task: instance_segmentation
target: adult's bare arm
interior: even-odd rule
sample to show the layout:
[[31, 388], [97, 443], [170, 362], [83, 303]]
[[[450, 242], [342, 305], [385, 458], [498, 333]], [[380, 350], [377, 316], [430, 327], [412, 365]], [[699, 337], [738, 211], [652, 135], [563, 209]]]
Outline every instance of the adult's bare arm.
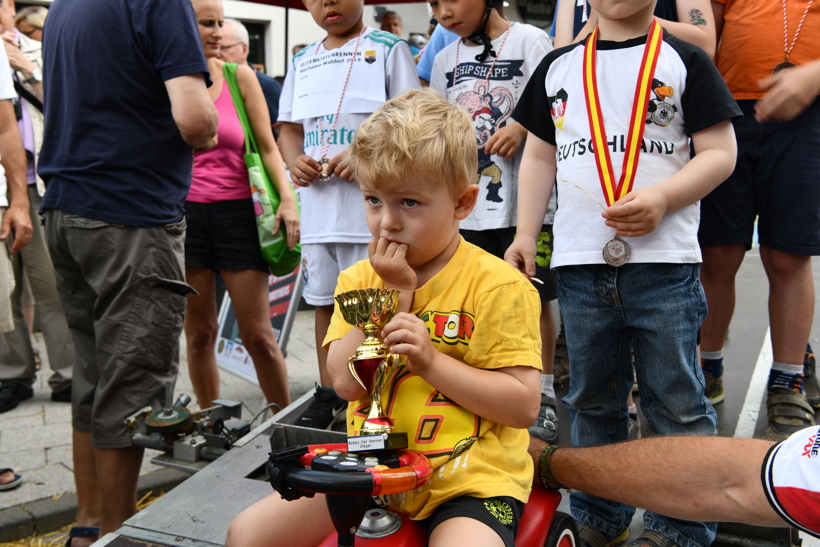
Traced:
[[[763, 440], [715, 437], [657, 437], [604, 446], [579, 448], [560, 447], [551, 454], [550, 469], [554, 478], [563, 486], [645, 509], [674, 518], [697, 521], [740, 522], [759, 526], [782, 527], [788, 526], [771, 507], [766, 498], [761, 481], [761, 467], [766, 454], [773, 442]], [[531, 438], [529, 451], [535, 463], [535, 482], [539, 484], [539, 456], [546, 445], [541, 440]], [[628, 469], [641, 469], [639, 474], [630, 473]]]
[[[18, 72], [22, 75], [22, 79], [26, 80], [32, 77], [34, 70], [40, 68], [38, 65], [28, 59], [22, 52], [19, 43], [15, 42], [14, 37], [14, 33], [10, 31], [6, 31], [2, 35], [3, 44], [5, 47], [10, 66], [13, 70]], [[30, 87], [36, 98], [42, 102], [44, 98], [42, 81], [30, 82]]]
[[766, 122], [774, 120], [784, 122], [794, 119], [813, 103], [820, 92], [820, 58], [815, 60], [795, 67], [780, 71], [767, 77], [759, 82], [760, 87], [766, 90], [765, 95], [755, 103], [755, 117], [758, 122]]
[[716, 44], [719, 44], [721, 39], [724, 25], [725, 4], [715, 0], [711, 0], [711, 6], [715, 24]]
[[560, 0], [558, 4], [558, 10], [556, 18], [556, 23], [554, 43], [554, 47], [557, 49], [573, 43], [574, 37], [573, 33], [574, 27], [575, 0]]
[[713, 58], [716, 51], [716, 31], [713, 11], [709, 0], [677, 0], [677, 22], [658, 19], [662, 27], [683, 40], [698, 46]]
[[[715, 56], [717, 39], [713, 11], [708, 0], [679, 0], [677, 4], [678, 21], [671, 21], [661, 18], [657, 18], [660, 25], [669, 32], [684, 40], [700, 47], [711, 57]], [[556, 48], [568, 44], [565, 37], [568, 26], [571, 31], [574, 12], [569, 15], [565, 15], [562, 23], [561, 7], [559, 4], [558, 25], [556, 32]], [[581, 30], [571, 41], [574, 43], [583, 40], [597, 26], [597, 13], [590, 9], [590, 17]]]
[[193, 148], [206, 148], [216, 135], [218, 120], [218, 115], [214, 104], [209, 95], [202, 74], [189, 74], [165, 81], [166, 88], [171, 102], [173, 118], [177, 125], [184, 141]]
[[5, 214], [0, 229], [0, 240], [5, 240], [14, 229], [14, 242], [10, 253], [15, 254], [27, 245], [31, 240], [33, 229], [29, 207], [28, 192], [26, 181], [26, 157], [21, 135], [18, 128], [14, 108], [11, 100], [1, 100], [0, 105], [0, 165], [4, 167], [10, 204]]
[[572, 41], [572, 43], [576, 43], [581, 41], [585, 39], [595, 28], [597, 24], [598, 17], [596, 12], [590, 7], [589, 13], [589, 17], [587, 21], [579, 32]]

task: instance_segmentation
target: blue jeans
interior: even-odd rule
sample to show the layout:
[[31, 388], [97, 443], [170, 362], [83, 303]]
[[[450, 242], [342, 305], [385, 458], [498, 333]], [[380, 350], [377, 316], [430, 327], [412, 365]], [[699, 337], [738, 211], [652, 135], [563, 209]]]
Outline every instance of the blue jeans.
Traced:
[[[704, 394], [705, 382], [697, 356], [697, 332], [708, 311], [699, 278], [699, 266], [695, 264], [627, 264], [619, 268], [603, 265], [557, 267], [559, 305], [564, 319], [570, 362], [570, 389], [563, 401], [570, 415], [573, 446], [603, 445], [628, 439], [627, 397], [633, 382], [631, 355], [634, 351], [642, 411], [655, 431], [661, 435], [715, 435], [717, 419], [714, 409]], [[628, 528], [635, 510], [630, 506], [577, 492], [570, 495], [573, 518], [613, 538]], [[684, 521], [646, 512], [645, 527], [668, 537], [683, 547], [708, 547], [715, 538], [716, 524]]]

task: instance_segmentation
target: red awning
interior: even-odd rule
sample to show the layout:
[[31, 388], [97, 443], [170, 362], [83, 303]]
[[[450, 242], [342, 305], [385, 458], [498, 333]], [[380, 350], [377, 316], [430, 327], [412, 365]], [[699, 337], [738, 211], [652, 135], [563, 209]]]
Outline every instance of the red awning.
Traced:
[[[420, 3], [424, 0], [365, 0], [365, 5], [399, 4], [408, 3]], [[285, 0], [246, 0], [246, 1], [282, 7], [285, 7]], [[306, 10], [306, 8], [301, 0], [289, 0], [289, 7], [296, 9]]]

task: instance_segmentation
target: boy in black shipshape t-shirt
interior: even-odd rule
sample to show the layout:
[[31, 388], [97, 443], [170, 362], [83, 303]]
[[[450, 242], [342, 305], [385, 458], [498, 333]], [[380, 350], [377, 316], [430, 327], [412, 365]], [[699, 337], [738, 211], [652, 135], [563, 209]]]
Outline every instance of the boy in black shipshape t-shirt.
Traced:
[[[643, 411], [657, 434], [715, 434], [715, 411], [704, 395], [704, 381], [697, 357], [697, 331], [707, 312], [699, 277], [700, 252], [697, 239], [699, 201], [730, 174], [737, 156], [731, 119], [741, 114], [714, 66], [703, 50], [665, 33], [653, 18], [654, 0], [591, 0], [599, 17], [598, 29], [585, 41], [548, 53], [529, 83], [513, 115], [529, 130], [519, 177], [518, 235], [504, 257], [532, 276], [536, 241], [552, 187], [541, 182], [557, 172], [558, 197], [552, 265], [558, 276], [558, 300], [564, 318], [571, 366], [570, 391], [564, 402], [570, 413], [573, 445], [600, 445], [628, 439], [627, 394], [632, 384], [631, 347], [634, 353]], [[581, 524], [581, 536], [609, 543], [625, 541], [635, 508], [577, 492], [570, 497], [573, 515]], [[675, 520], [647, 511], [641, 542], [655, 547], [668, 539], [681, 546], [708, 546], [715, 537], [715, 524]], [[698, 153], [690, 160], [690, 136]]]

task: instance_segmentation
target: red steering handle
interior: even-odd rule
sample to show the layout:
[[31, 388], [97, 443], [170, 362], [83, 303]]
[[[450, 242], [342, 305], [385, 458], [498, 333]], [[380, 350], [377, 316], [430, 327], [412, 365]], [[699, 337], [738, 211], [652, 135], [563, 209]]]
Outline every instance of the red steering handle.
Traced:
[[[433, 471], [429, 459], [420, 452], [409, 450], [400, 450], [396, 452], [399, 458], [400, 466], [396, 468], [379, 465], [365, 470], [372, 476], [372, 490], [371, 495], [376, 496], [405, 492], [421, 486], [427, 482], [431, 476]], [[309, 468], [314, 458], [327, 452], [337, 450], [343, 452], [347, 452], [347, 445], [342, 443], [335, 444], [309, 445], [307, 453], [300, 457], [300, 462]]]

